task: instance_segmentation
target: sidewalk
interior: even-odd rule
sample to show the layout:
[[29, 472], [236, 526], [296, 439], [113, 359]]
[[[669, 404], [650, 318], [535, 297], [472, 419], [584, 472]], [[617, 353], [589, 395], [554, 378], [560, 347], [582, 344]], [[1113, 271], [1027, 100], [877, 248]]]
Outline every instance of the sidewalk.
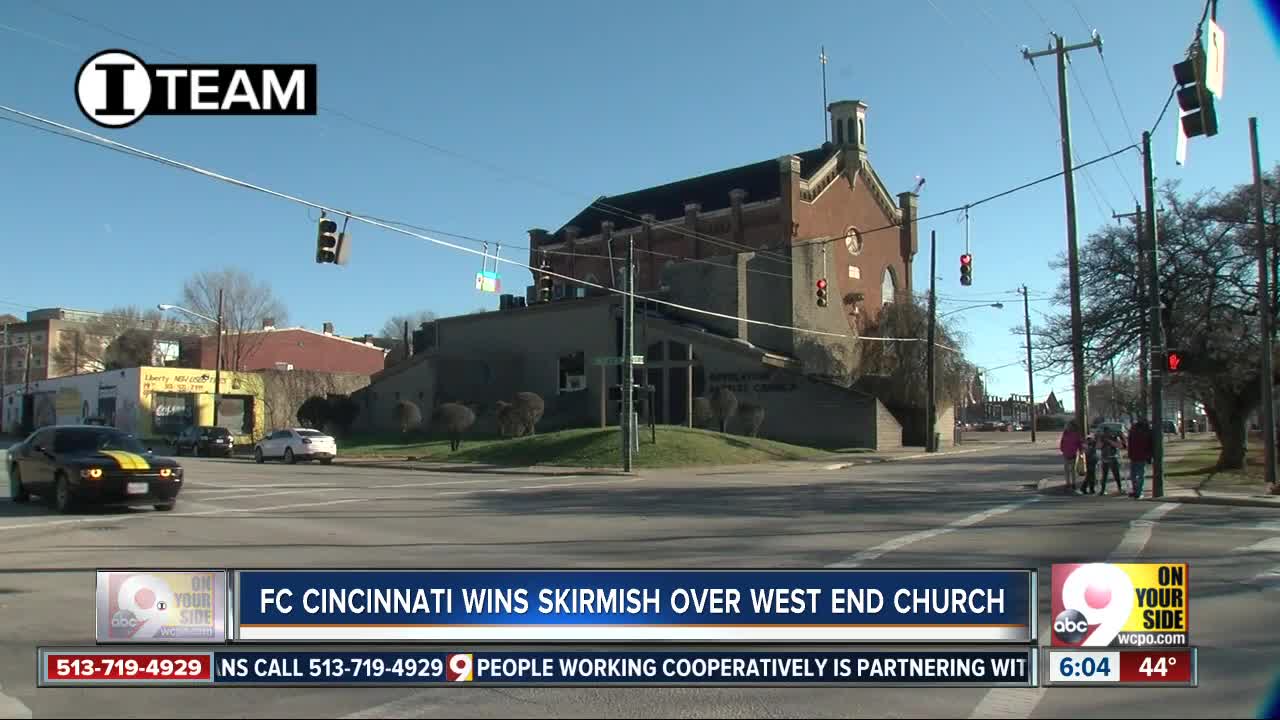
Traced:
[[[1142, 502], [1174, 502], [1178, 503], [1257, 507], [1280, 507], [1280, 496], [1266, 494], [1259, 485], [1257, 492], [1214, 489], [1202, 489], [1205, 484], [1198, 475], [1165, 478], [1165, 494], [1159, 498], [1150, 497], [1152, 481], [1149, 467]], [[1190, 436], [1185, 440], [1178, 438], [1167, 439], [1165, 458], [1166, 467], [1192, 453], [1218, 447], [1217, 439], [1210, 433], [1201, 433], [1196, 436]], [[1055, 490], [1064, 492], [1064, 480], [1060, 475], [1041, 479], [1037, 487], [1040, 492]], [[1122, 476], [1128, 486], [1127, 462], [1122, 462]]]
[[[694, 465], [679, 467], [646, 468], [633, 471], [630, 475], [679, 471], [691, 472], [712, 471], [718, 474], [738, 472], [799, 471], [831, 471], [872, 464], [969, 454], [1016, 444], [1011, 442], [971, 442], [964, 445], [945, 448], [935, 453], [924, 453], [920, 447], [910, 447], [878, 453], [849, 454], [847, 459], [781, 461], [746, 465]], [[339, 458], [334, 464], [362, 467], [372, 467], [430, 472], [511, 475], [534, 475], [551, 477], [589, 475], [624, 476], [629, 474], [617, 468], [587, 468], [541, 465], [524, 467], [412, 460], [408, 458], [382, 457]]]

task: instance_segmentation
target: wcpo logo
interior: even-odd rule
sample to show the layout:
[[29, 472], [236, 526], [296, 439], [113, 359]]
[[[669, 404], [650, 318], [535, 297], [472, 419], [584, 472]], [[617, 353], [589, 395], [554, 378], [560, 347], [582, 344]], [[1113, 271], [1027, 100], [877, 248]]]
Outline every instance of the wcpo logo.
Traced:
[[77, 75], [75, 90], [80, 109], [88, 119], [103, 127], [122, 128], [136, 123], [145, 115], [316, 115], [316, 64], [147, 64], [138, 56], [125, 50], [113, 49], [98, 53], [86, 61]]
[[1189, 625], [1188, 566], [1182, 563], [1115, 564], [1094, 563], [1090, 564], [1053, 564], [1052, 570], [1051, 618], [1052, 622], [1052, 645], [1079, 647], [1127, 646], [1187, 646]]

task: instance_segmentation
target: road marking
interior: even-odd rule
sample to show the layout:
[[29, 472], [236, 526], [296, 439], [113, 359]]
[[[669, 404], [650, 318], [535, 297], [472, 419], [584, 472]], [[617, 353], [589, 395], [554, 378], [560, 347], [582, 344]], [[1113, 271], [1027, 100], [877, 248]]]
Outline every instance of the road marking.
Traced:
[[830, 568], [848, 568], [857, 567], [903, 547], [972, 526], [998, 515], [1014, 511], [1040, 500], [1039, 495], [1018, 502], [1000, 506], [964, 517], [942, 526], [903, 535], [857, 553], [842, 561], [827, 565]]
[[[990, 690], [972, 711], [969, 718], [1029, 718], [1042, 700], [1048, 688], [998, 688]], [[1107, 558], [1107, 563], [1135, 559], [1140, 556], [1151, 538], [1155, 525], [1162, 517], [1178, 507], [1178, 503], [1164, 503], [1153, 508], [1129, 523], [1129, 527], [1117, 546]]]
[[616, 479], [568, 483], [557, 483], [534, 485], [519, 486], [508, 488], [490, 488], [482, 489], [449, 491], [438, 493], [438, 495], [467, 495], [479, 493], [508, 493], [526, 490], [545, 489], [563, 487], [574, 487], [595, 485], [629, 483], [637, 481], [641, 478], [620, 478]]
[[1271, 537], [1251, 545], [1234, 548], [1233, 552], [1244, 553], [1280, 553], [1280, 537]]
[[1108, 558], [1108, 563], [1137, 558], [1150, 540], [1156, 523], [1165, 515], [1179, 507], [1179, 503], [1163, 503], [1151, 509], [1138, 518], [1130, 522], [1130, 526], [1117, 547]]
[[23, 703], [19, 700], [0, 691], [0, 718], [9, 718], [26, 720], [33, 717], [32, 711]]

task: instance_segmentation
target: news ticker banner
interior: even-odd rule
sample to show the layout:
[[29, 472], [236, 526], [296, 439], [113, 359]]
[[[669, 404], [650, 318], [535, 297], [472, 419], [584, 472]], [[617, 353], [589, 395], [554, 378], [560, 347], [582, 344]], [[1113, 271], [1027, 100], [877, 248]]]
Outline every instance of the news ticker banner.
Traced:
[[38, 687], [147, 686], [261, 686], [282, 687], [351, 686], [491, 686], [523, 687], [662, 686], [697, 687], [756, 686], [801, 687], [901, 686], [932, 687], [1037, 687], [1040, 678], [1035, 648], [941, 649], [867, 649], [828, 651], [767, 649], [596, 650], [545, 649], [510, 651], [471, 650], [454, 652], [405, 650], [287, 649], [229, 649], [169, 646], [149, 648], [39, 648], [38, 653]]
[[587, 643], [699, 642], [770, 643], [1028, 643], [1037, 641], [1035, 570], [748, 570], [439, 570], [427, 571], [321, 570], [242, 570], [234, 571], [99, 571], [96, 636], [99, 643], [217, 642], [405, 642]]

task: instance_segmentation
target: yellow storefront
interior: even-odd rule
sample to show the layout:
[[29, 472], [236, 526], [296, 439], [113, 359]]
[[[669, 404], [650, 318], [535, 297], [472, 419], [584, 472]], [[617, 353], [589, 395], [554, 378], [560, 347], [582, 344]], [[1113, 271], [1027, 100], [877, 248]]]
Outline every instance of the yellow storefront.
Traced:
[[221, 373], [220, 402], [216, 418], [214, 408], [214, 372], [200, 369], [139, 367], [139, 432], [154, 437], [172, 436], [193, 425], [215, 425], [228, 428], [240, 443], [250, 443], [262, 434], [264, 421], [263, 382], [260, 374], [225, 371]]

